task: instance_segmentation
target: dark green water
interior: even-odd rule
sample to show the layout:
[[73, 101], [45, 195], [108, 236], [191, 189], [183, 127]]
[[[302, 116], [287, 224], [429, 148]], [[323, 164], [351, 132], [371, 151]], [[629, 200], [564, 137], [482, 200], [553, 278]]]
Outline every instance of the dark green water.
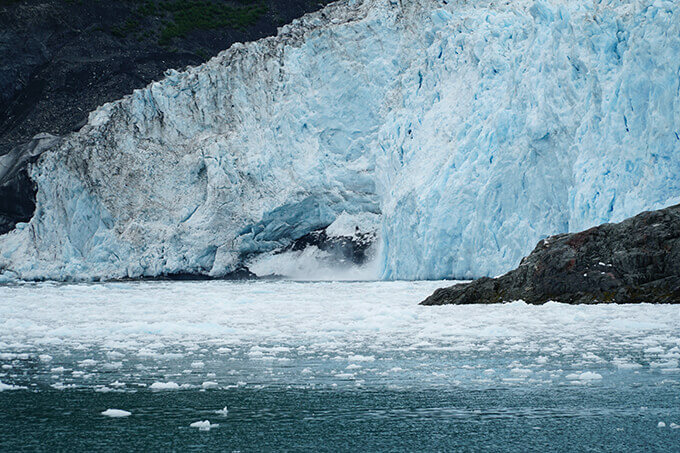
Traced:
[[[377, 390], [325, 390], [277, 389], [115, 393], [99, 393], [88, 391], [17, 391], [0, 393], [0, 450], [7, 451], [394, 451], [651, 451], [667, 452], [680, 451], [680, 429], [656, 428], [659, 420], [680, 420], [680, 399], [677, 387], [643, 387], [622, 389], [597, 387], [554, 386], [549, 388], [401, 391]], [[115, 419], [99, 415], [105, 408], [125, 408], [133, 413], [131, 417]], [[190, 421], [209, 419], [220, 426], [207, 431], [189, 428]], [[213, 410], [226, 404], [230, 407], [227, 418], [215, 415]]]

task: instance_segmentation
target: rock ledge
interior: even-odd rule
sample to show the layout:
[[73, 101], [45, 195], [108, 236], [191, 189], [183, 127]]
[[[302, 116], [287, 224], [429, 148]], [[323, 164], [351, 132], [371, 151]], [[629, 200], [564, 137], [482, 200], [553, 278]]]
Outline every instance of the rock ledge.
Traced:
[[617, 224], [605, 224], [577, 233], [556, 235], [540, 241], [530, 255], [523, 259], [518, 268], [498, 278], [482, 278], [469, 283], [439, 289], [420, 304], [425, 305], [462, 304], [487, 304], [521, 299], [530, 304], [540, 304], [551, 301], [575, 304], [604, 303], [680, 303], [680, 204], [660, 210], [644, 212]]

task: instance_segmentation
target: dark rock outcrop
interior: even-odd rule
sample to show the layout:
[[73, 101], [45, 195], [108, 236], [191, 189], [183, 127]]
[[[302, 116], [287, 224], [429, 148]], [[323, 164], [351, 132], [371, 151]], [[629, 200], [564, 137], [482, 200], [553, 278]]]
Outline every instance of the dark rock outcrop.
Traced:
[[645, 212], [617, 224], [604, 224], [579, 233], [553, 236], [539, 242], [533, 252], [522, 260], [518, 268], [498, 278], [482, 278], [471, 282], [437, 290], [421, 304], [426, 305], [494, 303], [521, 299], [532, 304], [541, 304], [552, 300], [571, 304], [590, 303], [680, 303], [680, 204], [662, 210]]
[[369, 257], [369, 250], [376, 240], [376, 234], [372, 232], [359, 232], [357, 226], [357, 231], [355, 235], [351, 237], [347, 236], [334, 237], [328, 235], [325, 229], [315, 230], [303, 236], [296, 240], [287, 247], [278, 252], [281, 253], [292, 251], [302, 251], [308, 247], [315, 246], [320, 250], [329, 253], [338, 263], [348, 263], [360, 265], [365, 264]]
[[13, 149], [8, 153], [0, 156], [0, 235], [12, 229], [19, 222], [26, 222], [30, 220], [35, 209], [35, 187], [28, 175], [28, 164], [34, 162], [45, 151], [61, 143], [61, 138], [48, 134], [38, 134], [30, 141]]

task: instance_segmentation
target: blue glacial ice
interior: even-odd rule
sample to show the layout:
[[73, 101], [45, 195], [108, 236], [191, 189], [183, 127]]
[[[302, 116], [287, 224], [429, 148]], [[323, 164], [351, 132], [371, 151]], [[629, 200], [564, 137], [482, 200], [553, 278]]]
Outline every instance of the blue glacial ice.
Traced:
[[233, 46], [202, 66], [167, 73], [164, 79], [91, 113], [88, 125], [42, 156], [31, 172], [39, 190], [35, 218], [0, 239], [0, 267], [8, 277], [74, 279], [150, 276], [178, 272], [200, 272], [221, 276], [308, 233], [354, 216], [360, 229], [376, 229], [381, 242], [376, 258], [376, 276], [386, 279], [464, 278], [499, 274], [512, 268], [544, 236], [588, 227], [680, 202], [680, 3], [668, 1], [539, 1], [343, 0], [282, 27], [276, 37]]

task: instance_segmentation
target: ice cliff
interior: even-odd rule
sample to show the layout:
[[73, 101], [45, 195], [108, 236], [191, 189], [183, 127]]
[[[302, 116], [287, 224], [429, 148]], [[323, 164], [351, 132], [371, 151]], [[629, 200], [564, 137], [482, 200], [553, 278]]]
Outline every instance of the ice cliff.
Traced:
[[38, 187], [36, 215], [0, 240], [0, 265], [7, 275], [28, 278], [81, 279], [187, 273], [226, 274], [259, 255], [280, 249], [306, 234], [341, 220], [379, 218], [379, 277], [391, 279], [491, 276], [513, 268], [544, 236], [581, 229], [680, 201], [680, 3], [667, 1], [544, 1], [344, 0], [283, 27], [276, 37], [234, 46], [202, 66], [167, 73], [166, 78], [92, 113], [88, 125], [42, 156], [30, 171]]

